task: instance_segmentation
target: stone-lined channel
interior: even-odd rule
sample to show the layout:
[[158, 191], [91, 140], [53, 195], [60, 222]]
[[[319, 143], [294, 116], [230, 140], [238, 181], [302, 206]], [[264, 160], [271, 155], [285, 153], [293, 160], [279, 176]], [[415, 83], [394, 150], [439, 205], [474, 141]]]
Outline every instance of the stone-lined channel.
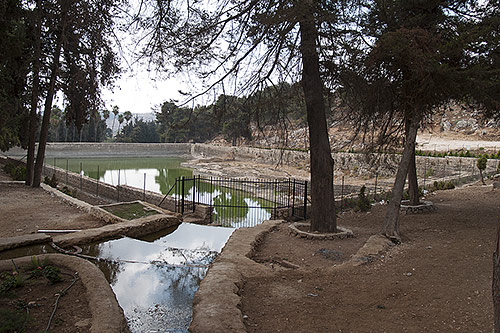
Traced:
[[[96, 262], [108, 280], [126, 316], [131, 332], [186, 332], [191, 321], [193, 297], [208, 269], [208, 266], [222, 249], [234, 230], [233, 228], [222, 228], [183, 223], [178, 226], [138, 239], [126, 237], [82, 246], [82, 254], [97, 258]], [[0, 259], [9, 259], [29, 255], [55, 252], [49, 245], [41, 245], [0, 252]]]

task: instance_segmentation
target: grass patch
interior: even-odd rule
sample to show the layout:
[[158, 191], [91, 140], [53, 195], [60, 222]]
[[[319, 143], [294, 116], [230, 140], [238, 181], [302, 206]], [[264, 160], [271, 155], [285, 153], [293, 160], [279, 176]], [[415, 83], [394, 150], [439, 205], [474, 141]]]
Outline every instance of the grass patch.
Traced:
[[114, 215], [127, 220], [131, 220], [153, 215], [160, 214], [156, 210], [142, 205], [142, 204], [136, 202], [134, 203], [128, 203], [117, 205], [101, 207], [105, 210]]

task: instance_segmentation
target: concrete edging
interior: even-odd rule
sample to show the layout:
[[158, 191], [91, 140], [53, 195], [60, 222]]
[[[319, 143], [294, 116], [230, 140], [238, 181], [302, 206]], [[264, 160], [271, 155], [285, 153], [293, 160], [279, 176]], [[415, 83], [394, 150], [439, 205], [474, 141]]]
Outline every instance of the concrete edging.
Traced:
[[246, 332], [243, 316], [238, 306], [241, 298], [238, 293], [245, 280], [256, 274], [262, 275], [270, 274], [269, 268], [257, 263], [250, 258], [257, 247], [267, 233], [284, 221], [278, 220], [273, 221], [266, 221], [259, 225], [251, 228], [243, 228], [235, 230], [217, 259], [213, 262], [194, 297], [193, 304], [193, 315], [191, 324], [189, 328], [189, 332]]
[[[189, 328], [189, 332], [246, 332], [243, 316], [239, 307], [241, 300], [239, 292], [245, 281], [255, 276], [272, 276], [272, 272], [267, 267], [252, 260], [251, 257], [268, 232], [284, 221], [267, 221], [253, 228], [244, 228], [236, 230], [230, 238], [218, 258], [213, 262], [194, 297], [193, 304], [193, 315], [191, 324]], [[372, 235], [350, 260], [338, 266], [333, 266], [327, 269], [335, 270], [362, 265], [371, 262], [374, 256], [386, 250], [392, 245], [391, 241], [382, 235]]]
[[[85, 293], [92, 316], [90, 332], [100, 333], [103, 332], [130, 332], [123, 311], [119, 305], [113, 292], [103, 273], [93, 264], [86, 260], [71, 256], [60, 254], [45, 254], [43, 255], [36, 255], [37, 259], [42, 261], [46, 259], [54, 264], [66, 267], [77, 272], [86, 289]], [[27, 256], [13, 259], [17, 266], [25, 266], [31, 263], [32, 256]], [[2, 260], [0, 263], [0, 271], [12, 270], [12, 260]]]

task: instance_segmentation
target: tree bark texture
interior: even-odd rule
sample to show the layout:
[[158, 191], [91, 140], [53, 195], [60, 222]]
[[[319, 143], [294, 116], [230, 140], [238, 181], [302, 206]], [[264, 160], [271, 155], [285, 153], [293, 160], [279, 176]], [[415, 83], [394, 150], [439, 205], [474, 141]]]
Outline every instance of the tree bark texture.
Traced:
[[[409, 204], [415, 206], [419, 205], [420, 201], [419, 202], [419, 197], [418, 182], [416, 170], [416, 165], [415, 148], [411, 152], [410, 161], [408, 171], [408, 182], [409, 200]], [[405, 127], [406, 141], [408, 138], [410, 123], [407, 119], [405, 122]]]
[[403, 195], [404, 186], [407, 173], [408, 173], [409, 167], [411, 161], [412, 153], [415, 149], [415, 145], [418, 126], [418, 122], [410, 120], [408, 128], [408, 135], [406, 135], [406, 140], [402, 156], [396, 175], [391, 197], [387, 207], [382, 234], [396, 242], [400, 242], [399, 219], [400, 206]]
[[493, 273], [492, 292], [494, 312], [494, 333], [500, 333], [500, 224], [497, 228], [496, 239], [495, 251], [493, 255]]
[[32, 185], [34, 187], [38, 187], [40, 186], [46, 146], [53, 99], [55, 92], [55, 86], [61, 61], [59, 60], [61, 52], [66, 23], [66, 16], [67, 12], [64, 5], [61, 12], [60, 32], [59, 30], [53, 55], [53, 61], [51, 67], [51, 74], [44, 107], [44, 111], [36, 160]]
[[41, 0], [38, 0], [36, 4], [35, 15], [34, 41], [33, 66], [33, 73], [32, 92], [29, 119], [28, 148], [25, 185], [32, 185], [34, 172], [35, 148], [36, 132], [38, 125], [36, 112], [37, 112], [39, 96], [39, 77], [41, 57], [41, 19], [42, 15]]
[[317, 30], [314, 18], [312, 1], [306, 1], [300, 22], [301, 50], [303, 68], [302, 79], [302, 85], [306, 102], [307, 118], [309, 129], [310, 150], [311, 184], [312, 212], [311, 210], [311, 231], [326, 232], [336, 232], [336, 217], [333, 184], [333, 162], [327, 128], [323, 90], [323, 84], [320, 76], [319, 65], [319, 59], [316, 42], [317, 38]]

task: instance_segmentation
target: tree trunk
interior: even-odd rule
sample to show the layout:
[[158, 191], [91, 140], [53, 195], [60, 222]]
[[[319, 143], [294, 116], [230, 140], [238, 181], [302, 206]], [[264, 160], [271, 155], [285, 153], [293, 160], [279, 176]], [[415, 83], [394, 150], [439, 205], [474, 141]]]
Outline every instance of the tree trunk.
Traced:
[[42, 16], [41, 11], [41, 0], [36, 1], [34, 36], [33, 71], [32, 92], [29, 119], [28, 148], [25, 185], [32, 185], [34, 172], [35, 149], [36, 133], [38, 125], [37, 116], [36, 112], [37, 112], [39, 96], [39, 77], [41, 57], [41, 20]]
[[484, 180], [483, 171], [482, 169], [479, 169], [481, 181], [483, 185], [487, 185], [486, 184]]
[[44, 111], [36, 160], [34, 172], [32, 187], [40, 187], [44, 159], [49, 127], [52, 103], [55, 92], [55, 84], [57, 79], [60, 62], [59, 60], [62, 47], [64, 33], [66, 22], [66, 10], [64, 4], [61, 13], [60, 31], [57, 38], [53, 56], [53, 62], [51, 66], [51, 74], [44, 107]]
[[493, 255], [493, 273], [492, 292], [494, 312], [494, 333], [500, 333], [500, 224], [497, 228], [496, 239], [495, 251]]
[[[418, 182], [416, 170], [416, 165], [415, 148], [411, 152], [410, 162], [408, 170], [409, 200], [409, 204], [415, 206], [419, 205], [420, 203], [419, 199]], [[408, 120], [405, 120], [405, 128], [406, 140], [408, 140], [408, 137], [410, 124]]]
[[396, 176], [391, 197], [386, 210], [386, 214], [382, 234], [389, 238], [395, 242], [400, 242], [399, 217], [400, 206], [403, 195], [405, 180], [409, 167], [412, 155], [415, 149], [416, 135], [417, 134], [418, 122], [411, 120], [409, 120], [408, 132], [400, 164]]
[[314, 19], [312, 1], [307, 1], [301, 18], [300, 25], [301, 44], [300, 49], [302, 57], [303, 70], [302, 77], [302, 85], [306, 102], [307, 118], [309, 129], [310, 151], [311, 185], [312, 210], [311, 215], [311, 231], [326, 232], [336, 232], [336, 217], [333, 187], [333, 162], [328, 134], [323, 93], [323, 86], [319, 70], [319, 59], [316, 47], [317, 31]]

